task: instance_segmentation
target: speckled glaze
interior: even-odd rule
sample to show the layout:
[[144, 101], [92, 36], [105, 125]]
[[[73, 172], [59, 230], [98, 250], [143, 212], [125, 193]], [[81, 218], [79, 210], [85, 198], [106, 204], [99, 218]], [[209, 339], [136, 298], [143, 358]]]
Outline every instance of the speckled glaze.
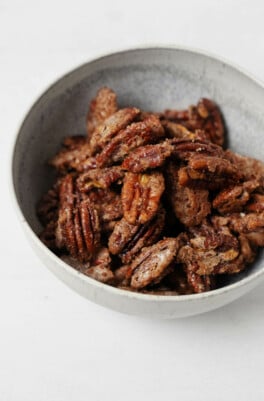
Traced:
[[264, 263], [262, 254], [254, 265], [245, 273], [236, 277], [231, 283], [223, 288], [202, 294], [166, 297], [132, 293], [103, 284], [81, 274], [63, 262], [41, 243], [37, 236], [41, 228], [35, 213], [36, 202], [51, 184], [53, 173], [45, 162], [59, 149], [63, 136], [85, 133], [85, 117], [90, 100], [101, 86], [111, 86], [117, 93], [120, 106], [134, 105], [149, 110], [161, 110], [165, 108], [183, 108], [197, 101], [201, 96], [213, 98], [221, 107], [229, 134], [229, 145], [233, 150], [264, 160], [264, 150], [261, 140], [264, 130], [264, 89], [261, 84], [236, 68], [207, 54], [181, 48], [160, 48], [156, 47], [124, 51], [99, 58], [76, 69], [60, 79], [43, 94], [32, 107], [20, 128], [14, 146], [12, 164], [12, 188], [15, 206], [27, 236], [33, 248], [43, 262], [53, 273], [70, 287], [92, 301], [121, 312], [151, 317], [168, 318], [182, 317], [202, 313], [214, 309], [233, 301], [253, 288], [264, 278]]

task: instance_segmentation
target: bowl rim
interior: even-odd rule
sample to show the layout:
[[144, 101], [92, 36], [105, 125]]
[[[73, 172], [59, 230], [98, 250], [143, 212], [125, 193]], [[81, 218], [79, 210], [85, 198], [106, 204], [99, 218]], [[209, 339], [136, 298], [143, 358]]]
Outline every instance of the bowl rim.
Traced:
[[173, 50], [191, 53], [208, 58], [221, 63], [237, 71], [254, 82], [264, 90], [264, 82], [246, 70], [235, 63], [211, 52], [203, 49], [175, 44], [147, 44], [134, 47], [116, 49], [115, 51], [100, 54], [80, 64], [63, 74], [59, 76], [50, 84], [45, 87], [30, 106], [26, 113], [22, 118], [17, 125], [16, 133], [12, 139], [9, 154], [9, 163], [8, 186], [12, 204], [19, 221], [21, 225], [27, 233], [30, 240], [56, 265], [59, 265], [61, 269], [66, 271], [72, 277], [106, 292], [118, 296], [125, 296], [132, 299], [144, 300], [150, 302], [154, 301], [163, 302], [173, 302], [198, 301], [206, 298], [215, 297], [219, 297], [226, 293], [245, 286], [256, 281], [262, 277], [264, 279], [264, 266], [259, 270], [247, 276], [236, 282], [217, 289], [197, 294], [181, 295], [160, 295], [140, 293], [117, 288], [88, 277], [65, 262], [57, 256], [45, 245], [41, 241], [32, 229], [26, 219], [21, 209], [15, 189], [14, 174], [14, 165], [15, 155], [17, 151], [18, 141], [23, 127], [32, 112], [38, 105], [48, 92], [54, 88], [61, 82], [85, 67], [90, 64], [96, 63], [112, 57], [137, 51], [162, 50]]

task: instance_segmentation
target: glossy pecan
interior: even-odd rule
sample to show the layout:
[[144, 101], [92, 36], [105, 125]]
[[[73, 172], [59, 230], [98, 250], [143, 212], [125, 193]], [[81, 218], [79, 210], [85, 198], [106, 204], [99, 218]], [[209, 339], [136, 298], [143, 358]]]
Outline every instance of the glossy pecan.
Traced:
[[128, 172], [125, 176], [121, 196], [124, 215], [125, 219], [131, 224], [144, 224], [152, 218], [158, 210], [161, 196], [165, 188], [164, 179], [162, 174], [158, 172], [154, 172], [149, 174], [136, 174]]

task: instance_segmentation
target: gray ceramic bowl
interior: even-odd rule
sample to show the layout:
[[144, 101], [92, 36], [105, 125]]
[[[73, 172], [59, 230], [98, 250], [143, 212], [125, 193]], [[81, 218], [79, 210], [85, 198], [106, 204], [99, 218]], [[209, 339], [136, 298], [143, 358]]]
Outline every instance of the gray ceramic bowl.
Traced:
[[147, 48], [126, 51], [108, 55], [81, 66], [60, 79], [45, 92], [32, 107], [21, 126], [14, 145], [12, 168], [13, 192], [18, 215], [30, 243], [43, 262], [53, 273], [70, 287], [87, 298], [99, 304], [122, 312], [152, 317], [172, 318], [197, 314], [217, 308], [236, 299], [257, 285], [264, 276], [263, 254], [258, 260], [246, 273], [237, 277], [225, 287], [207, 293], [182, 296], [158, 296], [132, 293], [103, 284], [81, 274], [63, 262], [41, 243], [37, 235], [41, 229], [35, 212], [36, 202], [49, 187], [52, 179], [52, 173], [45, 162], [59, 149], [63, 136], [85, 133], [85, 117], [89, 102], [99, 88], [106, 85], [111, 87], [117, 92], [120, 105], [136, 105], [144, 109], [160, 110], [174, 106], [180, 108], [195, 102], [202, 96], [213, 98], [221, 106], [229, 133], [229, 146], [234, 150], [264, 160], [264, 150], [261, 140], [264, 130], [264, 89], [261, 84], [236, 68], [222, 61], [202, 53], [180, 48]]

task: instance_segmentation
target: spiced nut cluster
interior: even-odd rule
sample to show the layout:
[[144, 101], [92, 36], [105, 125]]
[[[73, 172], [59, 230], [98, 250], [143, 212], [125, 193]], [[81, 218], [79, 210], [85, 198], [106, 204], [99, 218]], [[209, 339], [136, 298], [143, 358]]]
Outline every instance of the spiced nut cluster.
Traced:
[[201, 99], [196, 106], [191, 106], [185, 110], [166, 110], [162, 112], [147, 112], [135, 107], [118, 108], [116, 92], [104, 86], [90, 103], [86, 121], [87, 133], [82, 135], [66, 137], [59, 152], [48, 162], [57, 170], [57, 179], [53, 186], [41, 199], [37, 208], [37, 213], [44, 228], [40, 237], [45, 244], [70, 265], [93, 278], [107, 284], [128, 290], [159, 295], [178, 295], [204, 292], [215, 288], [221, 284], [220, 277], [237, 274], [253, 262], [259, 248], [264, 246], [264, 164], [260, 161], [237, 154], [225, 148], [226, 134], [222, 116], [218, 106], [210, 99]]

